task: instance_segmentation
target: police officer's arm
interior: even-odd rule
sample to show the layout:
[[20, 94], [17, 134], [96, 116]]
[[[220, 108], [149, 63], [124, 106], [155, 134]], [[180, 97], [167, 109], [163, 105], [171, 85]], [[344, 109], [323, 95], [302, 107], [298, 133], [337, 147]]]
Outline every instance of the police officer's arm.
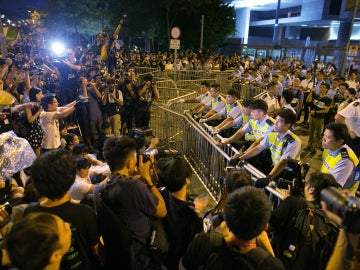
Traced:
[[234, 126], [235, 126], [236, 123], [234, 123], [234, 119], [233, 119], [230, 117], [228, 117], [217, 126], [214, 128], [220, 131], [223, 130], [230, 128]]
[[260, 144], [260, 143], [263, 139], [263, 137], [261, 137], [259, 138], [249, 146], [249, 147], [245, 152], [245, 154], [248, 150], [249, 151]]
[[154, 161], [154, 157], [151, 155], [149, 155], [150, 159], [151, 160], [143, 164], [143, 157], [141, 154], [139, 157], [139, 167], [138, 165], [139, 172], [142, 177], [145, 181], [151, 193], [158, 199], [158, 203], [154, 217], [158, 218], [162, 218], [166, 216], [167, 212], [166, 205], [164, 200], [161, 194], [157, 188], [153, 183], [151, 179], [150, 172], [150, 168], [152, 165]]
[[223, 138], [221, 141], [222, 144], [227, 144], [239, 138], [243, 137], [245, 133], [242, 128], [238, 130], [235, 134], [228, 138]]
[[203, 119], [207, 119], [215, 114], [215, 110], [212, 109], [201, 118]]
[[[215, 113], [215, 112], [214, 110], [214, 114], [208, 117], [206, 117], [207, 114], [203, 117], [202, 118], [200, 121], [200, 122], [204, 122], [216, 119], [221, 117], [222, 115], [222, 113], [221, 112]], [[212, 109], [210, 112], [213, 111]]]
[[[251, 149], [249, 151], [249, 149], [240, 156], [239, 157], [240, 161], [241, 160], [247, 159], [253, 157], [257, 155], [265, 149], [261, 144], [259, 144], [257, 145]], [[236, 154], [235, 156], [237, 156]]]
[[274, 177], [278, 176], [285, 168], [287, 165], [287, 160], [283, 159], [281, 159], [273, 168], [268, 175], [273, 178]]

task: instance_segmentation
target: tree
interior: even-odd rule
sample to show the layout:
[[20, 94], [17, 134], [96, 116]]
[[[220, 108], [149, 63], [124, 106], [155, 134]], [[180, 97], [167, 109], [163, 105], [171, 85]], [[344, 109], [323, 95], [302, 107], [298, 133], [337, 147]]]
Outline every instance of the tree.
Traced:
[[175, 25], [180, 27], [182, 33], [181, 38], [182, 47], [187, 48], [198, 48], [200, 43], [200, 23], [201, 15], [205, 15], [204, 42], [204, 47], [208, 49], [215, 50], [224, 40], [228, 36], [234, 33], [235, 29], [235, 10], [222, 0], [199, 0], [195, 1], [191, 0], [124, 0], [120, 1], [116, 0], [98, 0], [99, 2], [88, 0], [77, 1], [71, 0], [49, 0], [49, 4], [46, 10], [47, 14], [45, 25], [47, 25], [49, 32], [60, 35], [64, 32], [80, 34], [88, 36], [100, 33], [102, 21], [109, 27], [109, 32], [113, 31], [121, 18], [125, 14], [127, 15], [126, 22], [123, 26], [120, 32], [120, 37], [128, 36], [128, 38], [142, 36], [155, 40], [159, 43], [162, 50], [168, 49], [170, 37], [169, 30]]

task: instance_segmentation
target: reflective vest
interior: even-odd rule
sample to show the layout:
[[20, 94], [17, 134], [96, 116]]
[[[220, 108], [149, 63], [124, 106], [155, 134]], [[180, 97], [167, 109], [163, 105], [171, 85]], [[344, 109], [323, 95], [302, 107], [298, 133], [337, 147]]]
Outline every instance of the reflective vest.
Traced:
[[219, 103], [222, 101], [225, 102], [225, 99], [223, 97], [219, 96], [215, 98], [213, 96], [211, 100], [211, 106], [213, 110], [218, 104]]
[[[342, 159], [349, 159], [353, 162], [354, 166], [354, 171], [357, 166], [358, 166], [359, 162], [359, 160], [354, 152], [349, 147], [345, 146], [343, 146], [340, 150], [338, 154], [335, 156], [331, 156], [328, 149], [325, 149], [322, 156], [323, 164], [320, 170], [323, 173], [330, 174], [330, 171], [335, 168], [338, 162]], [[358, 180], [360, 179], [356, 179], [358, 174], [354, 173], [354, 179], [352, 180]]]
[[255, 120], [251, 119], [249, 122], [252, 128], [252, 132], [256, 140], [262, 137], [269, 129], [273, 129], [272, 128], [275, 123], [275, 119], [274, 119], [270, 117], [265, 120], [265, 124], [264, 124], [260, 126], [257, 122], [257, 120]]
[[296, 140], [300, 141], [300, 139], [295, 134], [291, 132], [286, 134], [286, 135], [281, 138], [278, 138], [278, 133], [276, 132], [271, 132], [268, 137], [269, 144], [271, 153], [272, 162], [274, 166], [279, 162], [282, 155], [287, 146], [292, 143]]
[[230, 117], [230, 115], [234, 109], [238, 107], [238, 103], [236, 102], [232, 103], [234, 104], [227, 104], [225, 105], [226, 113], [226, 118]]

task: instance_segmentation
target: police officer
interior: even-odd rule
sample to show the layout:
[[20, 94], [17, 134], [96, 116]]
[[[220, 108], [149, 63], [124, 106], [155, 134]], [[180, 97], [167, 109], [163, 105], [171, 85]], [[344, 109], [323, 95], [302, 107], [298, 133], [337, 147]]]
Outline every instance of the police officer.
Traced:
[[335, 121], [338, 122], [342, 123], [347, 125], [349, 131], [350, 137], [347, 142], [346, 142], [359, 158], [360, 156], [360, 100], [358, 97], [358, 99], [354, 101], [347, 106], [342, 110], [338, 112], [338, 113], [335, 117]]
[[265, 149], [269, 149], [271, 153], [272, 165], [272, 169], [269, 173], [267, 177], [271, 179], [276, 177], [284, 170], [287, 165], [289, 159], [299, 159], [300, 152], [301, 148], [301, 141], [298, 136], [293, 133], [290, 129], [296, 121], [296, 115], [289, 109], [281, 109], [276, 117], [276, 121], [274, 125], [274, 130], [256, 146], [242, 154], [239, 158], [241, 160], [247, 159], [253, 157], [257, 155]]
[[359, 160], [354, 152], [345, 142], [348, 139], [349, 135], [348, 129], [346, 125], [342, 123], [329, 123], [325, 128], [325, 129], [322, 141], [322, 145], [324, 149], [322, 156], [323, 164], [320, 170], [324, 173], [332, 174], [336, 180], [339, 185], [343, 188], [355, 193], [358, 187], [360, 178], [358, 171], [355, 170], [359, 163]]
[[[220, 145], [227, 144], [243, 136], [247, 133], [251, 133], [254, 137], [255, 141], [246, 151], [248, 151], [259, 144], [274, 128], [275, 121], [276, 120], [267, 115], [268, 104], [263, 100], [255, 100], [250, 104], [251, 112], [251, 120], [240, 129], [232, 136], [229, 138], [223, 138], [219, 144]], [[257, 168], [261, 170], [267, 174], [270, 170], [270, 164], [271, 164], [269, 152], [267, 151], [263, 151], [262, 154], [257, 156], [249, 162]], [[233, 158], [239, 157], [239, 155], [235, 155]]]

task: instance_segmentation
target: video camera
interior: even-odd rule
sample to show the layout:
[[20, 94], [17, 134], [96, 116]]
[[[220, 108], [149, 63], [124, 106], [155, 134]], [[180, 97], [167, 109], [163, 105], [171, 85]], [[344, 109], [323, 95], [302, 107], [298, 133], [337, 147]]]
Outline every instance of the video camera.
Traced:
[[334, 187], [329, 187], [322, 190], [321, 193], [321, 200], [325, 202], [328, 210], [341, 217], [343, 221], [343, 226], [346, 231], [352, 233], [360, 233], [360, 202], [356, 197], [349, 198], [347, 197]]

